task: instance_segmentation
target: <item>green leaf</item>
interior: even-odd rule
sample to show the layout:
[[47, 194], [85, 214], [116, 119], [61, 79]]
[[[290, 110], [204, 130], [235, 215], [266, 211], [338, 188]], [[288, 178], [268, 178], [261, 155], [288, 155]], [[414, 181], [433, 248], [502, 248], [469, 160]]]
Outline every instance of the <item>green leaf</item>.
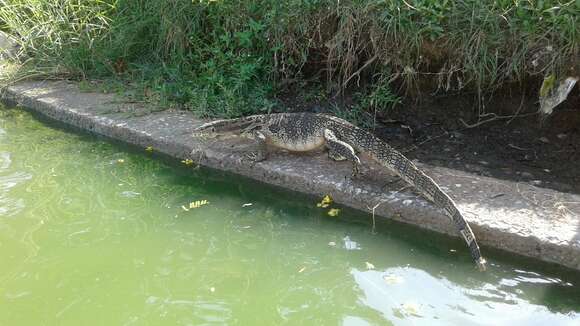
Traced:
[[550, 74], [544, 78], [542, 85], [540, 89], [540, 97], [546, 97], [553, 88], [555, 83], [556, 77], [554, 74]]

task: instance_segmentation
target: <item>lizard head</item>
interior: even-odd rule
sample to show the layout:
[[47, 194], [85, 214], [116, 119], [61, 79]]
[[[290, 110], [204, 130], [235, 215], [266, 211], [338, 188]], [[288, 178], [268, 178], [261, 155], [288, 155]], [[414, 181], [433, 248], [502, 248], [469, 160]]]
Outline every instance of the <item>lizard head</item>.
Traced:
[[243, 118], [231, 119], [217, 120], [203, 124], [199, 126], [194, 129], [194, 135], [226, 134], [231, 133], [242, 133], [250, 131], [256, 128], [260, 125], [262, 117], [258, 116], [249, 116]]
[[211, 122], [205, 123], [195, 128], [194, 131], [200, 133], [224, 133], [230, 131], [235, 131], [235, 127], [231, 120], [216, 120]]

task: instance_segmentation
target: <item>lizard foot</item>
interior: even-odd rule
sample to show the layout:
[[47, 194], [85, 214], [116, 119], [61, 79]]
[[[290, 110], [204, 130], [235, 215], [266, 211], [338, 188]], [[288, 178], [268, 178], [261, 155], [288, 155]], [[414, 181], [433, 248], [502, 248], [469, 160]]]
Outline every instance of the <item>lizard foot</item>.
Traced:
[[260, 151], [255, 151], [247, 153], [244, 156], [244, 161], [247, 161], [251, 163], [252, 165], [259, 162], [266, 160], [267, 156], [264, 152]]
[[358, 164], [353, 164], [352, 171], [350, 175], [345, 175], [345, 179], [350, 181], [354, 181], [362, 179], [363, 175], [363, 174], [360, 170], [360, 168]]
[[355, 163], [354, 162], [352, 169], [351, 178], [354, 179], [359, 179], [362, 175], [361, 170], [360, 172], [359, 164]]
[[330, 151], [328, 152], [328, 156], [331, 160], [338, 161], [342, 161], [347, 160], [347, 158], [335, 151]]

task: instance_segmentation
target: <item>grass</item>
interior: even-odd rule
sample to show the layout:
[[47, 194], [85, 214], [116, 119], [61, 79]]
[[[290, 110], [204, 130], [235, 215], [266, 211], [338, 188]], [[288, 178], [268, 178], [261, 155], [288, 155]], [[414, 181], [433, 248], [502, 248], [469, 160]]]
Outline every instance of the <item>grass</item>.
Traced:
[[345, 92], [357, 94], [357, 104], [347, 116], [371, 115], [392, 108], [408, 96], [419, 97], [434, 93], [475, 91], [483, 96], [511, 84], [538, 87], [543, 77], [550, 74], [561, 76], [577, 74], [579, 69], [578, 1], [530, 1], [511, 0], [487, 1], [467, 0], [459, 1], [295, 0], [282, 1], [266, 0], [164, 0], [0, 0], [0, 28], [16, 37], [21, 45], [21, 75], [41, 76], [54, 78], [99, 79], [125, 85], [124, 90], [141, 99], [193, 111], [198, 115], [228, 117], [281, 110], [277, 97], [280, 93], [312, 94], [301, 85], [313, 85], [317, 93], [339, 95]]

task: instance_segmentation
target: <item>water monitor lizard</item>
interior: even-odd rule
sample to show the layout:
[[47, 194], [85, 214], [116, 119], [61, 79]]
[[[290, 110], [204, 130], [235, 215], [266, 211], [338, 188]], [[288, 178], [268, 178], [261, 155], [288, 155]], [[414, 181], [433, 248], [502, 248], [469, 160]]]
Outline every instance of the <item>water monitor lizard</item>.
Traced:
[[325, 146], [329, 151], [329, 157], [335, 160], [349, 160], [352, 164], [354, 176], [358, 173], [361, 162], [356, 151], [365, 153], [381, 165], [396, 173], [405, 181], [415, 187], [418, 192], [437, 206], [443, 209], [453, 222], [467, 244], [472, 257], [480, 270], [485, 270], [485, 260], [482, 256], [474, 235], [468, 223], [451, 198], [428, 176], [402, 154], [383, 141], [366, 131], [342, 119], [330, 115], [311, 113], [280, 113], [272, 114], [256, 115], [234, 119], [218, 120], [201, 125], [195, 129], [194, 136], [228, 134], [240, 135], [252, 134], [254, 139], [258, 142], [259, 150], [252, 153], [252, 160], [259, 161], [266, 159], [266, 150], [268, 145], [296, 152], [312, 151]]

